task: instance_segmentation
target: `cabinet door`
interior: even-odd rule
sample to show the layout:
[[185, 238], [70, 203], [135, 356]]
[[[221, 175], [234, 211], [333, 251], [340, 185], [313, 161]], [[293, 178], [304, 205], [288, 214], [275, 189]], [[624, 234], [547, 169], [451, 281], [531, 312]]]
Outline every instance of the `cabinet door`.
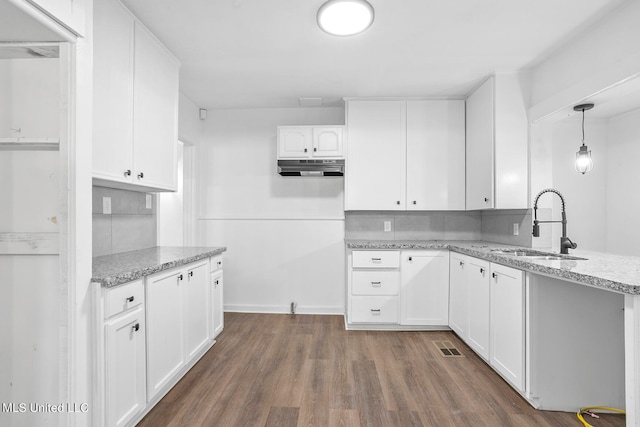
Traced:
[[279, 158], [307, 158], [311, 156], [312, 136], [312, 128], [307, 126], [280, 126], [278, 129], [277, 141], [278, 155]]
[[467, 128], [466, 139], [466, 210], [493, 208], [494, 204], [494, 80], [493, 76], [480, 86], [466, 101], [466, 124]]
[[405, 210], [406, 127], [406, 101], [348, 101], [347, 106], [347, 162], [345, 174], [345, 210]]
[[450, 263], [449, 316], [449, 325], [463, 340], [467, 341], [467, 300], [468, 296], [467, 283], [467, 263], [468, 261], [466, 256], [452, 252], [450, 255]]
[[140, 307], [130, 313], [118, 317], [105, 324], [105, 342], [106, 413], [106, 426], [124, 426], [138, 413], [146, 406], [145, 331], [145, 323], [144, 310]]
[[212, 338], [217, 337], [222, 331], [224, 327], [224, 320], [223, 275], [222, 270], [219, 270], [211, 275], [211, 282], [212, 290], [211, 294], [212, 298]]
[[183, 289], [184, 295], [185, 310], [184, 313], [185, 317], [184, 326], [186, 353], [187, 360], [191, 360], [209, 341], [210, 291], [208, 284], [208, 260], [190, 266], [186, 271], [186, 276]]
[[443, 326], [448, 325], [449, 293], [449, 256], [448, 251], [402, 251], [401, 275], [402, 279], [401, 290], [401, 325], [424, 325]]
[[491, 264], [491, 329], [490, 364], [508, 380], [518, 390], [523, 391], [525, 386], [524, 375], [524, 348], [525, 344], [524, 335], [524, 277], [522, 271], [496, 264]]
[[312, 157], [343, 157], [343, 127], [313, 127], [313, 146]]
[[136, 23], [135, 30], [134, 58], [135, 62], [134, 91], [134, 182], [143, 185], [162, 189], [175, 190], [177, 177], [176, 157], [178, 136], [177, 131], [179, 65], [170, 53], [142, 26]]
[[147, 277], [146, 288], [147, 318], [147, 373], [148, 377], [147, 390], [147, 396], [150, 401], [177, 373], [185, 363], [185, 357], [183, 331], [183, 312], [182, 287], [185, 281], [183, 270], [173, 270], [166, 273], [161, 273]]
[[407, 101], [407, 170], [406, 174], [407, 184], [407, 210], [465, 210], [465, 104], [463, 100], [440, 101]]
[[93, 126], [93, 177], [122, 182], [133, 182], [133, 56], [134, 18], [115, 0], [95, 0], [94, 5], [94, 31], [93, 54], [94, 65]]
[[468, 305], [468, 339], [467, 344], [477, 352], [481, 356], [487, 360], [489, 359], [490, 329], [489, 331], [490, 321], [490, 263], [485, 261], [473, 258], [469, 258], [468, 265], [468, 297], [467, 301]]

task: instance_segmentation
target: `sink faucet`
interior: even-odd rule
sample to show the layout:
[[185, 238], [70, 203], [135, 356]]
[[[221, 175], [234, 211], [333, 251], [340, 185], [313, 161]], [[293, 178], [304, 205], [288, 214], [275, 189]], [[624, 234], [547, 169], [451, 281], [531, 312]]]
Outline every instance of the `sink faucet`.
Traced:
[[[568, 254], [568, 249], [577, 249], [577, 244], [572, 242], [567, 236], [566, 229], [567, 222], [565, 208], [565, 202], [564, 198], [560, 192], [552, 188], [548, 188], [541, 191], [535, 196], [533, 209], [534, 211], [533, 234], [534, 237], [540, 237], [539, 224], [542, 223], [562, 223], [562, 235], [560, 241], [560, 254]], [[562, 221], [541, 221], [537, 220], [537, 204], [539, 199], [543, 194], [549, 192], [554, 193], [560, 197], [562, 204]]]

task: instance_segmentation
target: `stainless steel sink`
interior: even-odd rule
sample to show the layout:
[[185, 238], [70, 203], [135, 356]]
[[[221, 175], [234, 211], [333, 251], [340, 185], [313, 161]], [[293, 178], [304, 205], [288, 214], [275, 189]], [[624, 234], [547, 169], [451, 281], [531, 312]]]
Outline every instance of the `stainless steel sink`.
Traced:
[[511, 256], [518, 257], [523, 257], [529, 260], [586, 260], [586, 258], [578, 257], [567, 255], [563, 255], [552, 253], [543, 252], [530, 249], [498, 249], [490, 251], [495, 254]]

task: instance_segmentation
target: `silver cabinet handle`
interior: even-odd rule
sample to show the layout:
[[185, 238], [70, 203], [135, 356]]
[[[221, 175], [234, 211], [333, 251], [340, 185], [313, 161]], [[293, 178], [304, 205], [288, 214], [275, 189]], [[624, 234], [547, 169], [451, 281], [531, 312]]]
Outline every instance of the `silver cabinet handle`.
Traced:
[[377, 288], [381, 287], [381, 282], [379, 281], [376, 282], [372, 281], [371, 283], [372, 287], [379, 287]]
[[138, 179], [140, 179], [144, 178], [144, 174], [145, 173], [141, 172], [137, 175]]
[[126, 298], [126, 301], [129, 303], [134, 301], [134, 296], [129, 296], [131, 297]]
[[377, 315], [381, 314], [381, 309], [370, 309], [370, 310], [373, 315]]
[[124, 171], [124, 176], [126, 177], [131, 176], [131, 171], [132, 170], [128, 169]]
[[371, 258], [371, 261], [374, 263], [380, 263], [382, 260], [382, 258]]
[[140, 325], [141, 324], [137, 323], [136, 324], [132, 326], [132, 331], [138, 331], [140, 327]]

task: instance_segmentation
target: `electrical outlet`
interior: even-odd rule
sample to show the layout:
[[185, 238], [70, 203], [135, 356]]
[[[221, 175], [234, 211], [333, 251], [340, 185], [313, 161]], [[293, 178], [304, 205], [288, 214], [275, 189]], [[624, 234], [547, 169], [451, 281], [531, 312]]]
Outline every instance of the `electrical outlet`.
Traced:
[[517, 223], [513, 223], [513, 234], [514, 236], [518, 236], [519, 234], [519, 224]]
[[391, 221], [384, 221], [384, 232], [390, 232], [391, 230]]
[[111, 197], [103, 197], [103, 214], [110, 215], [111, 213]]

